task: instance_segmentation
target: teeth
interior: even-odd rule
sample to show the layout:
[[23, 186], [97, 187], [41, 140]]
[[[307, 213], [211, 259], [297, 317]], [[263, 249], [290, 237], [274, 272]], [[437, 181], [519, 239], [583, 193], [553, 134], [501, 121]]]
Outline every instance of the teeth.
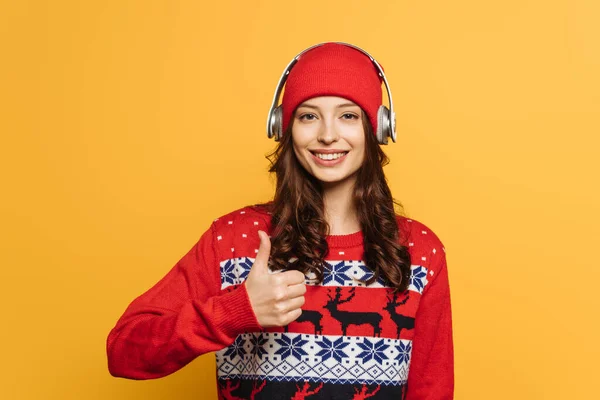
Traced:
[[326, 160], [332, 160], [337, 159], [345, 155], [347, 153], [339, 153], [329, 154], [315, 153], [316, 156], [321, 159]]

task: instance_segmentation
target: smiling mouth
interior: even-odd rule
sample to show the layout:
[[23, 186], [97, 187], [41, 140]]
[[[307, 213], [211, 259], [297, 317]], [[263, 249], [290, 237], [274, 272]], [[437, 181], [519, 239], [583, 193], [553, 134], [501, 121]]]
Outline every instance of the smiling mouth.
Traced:
[[331, 160], [336, 160], [344, 156], [349, 153], [348, 151], [344, 152], [332, 153], [322, 153], [314, 152], [310, 152], [319, 159], [328, 161]]

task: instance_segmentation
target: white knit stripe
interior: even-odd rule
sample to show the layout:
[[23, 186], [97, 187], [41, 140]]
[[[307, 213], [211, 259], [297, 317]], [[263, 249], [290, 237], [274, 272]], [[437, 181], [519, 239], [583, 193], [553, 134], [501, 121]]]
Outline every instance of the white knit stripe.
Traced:
[[[365, 280], [372, 276], [372, 272], [368, 268], [363, 261], [343, 260], [326, 260], [327, 267], [324, 272], [324, 282], [319, 286], [366, 286], [361, 280]], [[232, 285], [240, 284], [244, 282], [254, 262], [255, 258], [245, 257], [226, 259], [220, 263], [221, 283], [222, 289]], [[420, 265], [411, 265], [411, 277], [409, 286], [409, 290], [421, 293], [428, 282], [427, 277], [428, 269]], [[379, 279], [368, 286], [370, 288], [380, 288], [385, 287], [381, 279]], [[316, 283], [307, 278], [306, 284], [311, 285], [317, 285]]]
[[232, 345], [216, 352], [217, 372], [219, 378], [230, 379], [264, 379], [282, 381], [306, 381], [355, 384], [363, 384], [403, 385], [407, 381], [413, 342], [409, 340], [371, 337], [322, 335], [258, 332], [239, 335]]

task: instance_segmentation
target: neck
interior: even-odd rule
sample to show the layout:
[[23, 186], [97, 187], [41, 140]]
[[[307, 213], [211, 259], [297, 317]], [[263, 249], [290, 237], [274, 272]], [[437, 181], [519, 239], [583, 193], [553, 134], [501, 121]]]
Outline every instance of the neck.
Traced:
[[355, 207], [353, 201], [353, 192], [355, 179], [349, 179], [333, 184], [323, 183], [323, 196], [325, 215], [326, 220], [330, 228], [329, 235], [344, 235], [360, 231], [360, 225]]

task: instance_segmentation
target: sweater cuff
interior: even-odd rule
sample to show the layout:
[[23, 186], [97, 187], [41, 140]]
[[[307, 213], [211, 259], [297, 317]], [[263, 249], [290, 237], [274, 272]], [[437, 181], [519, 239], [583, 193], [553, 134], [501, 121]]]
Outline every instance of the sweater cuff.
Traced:
[[252, 308], [245, 284], [241, 284], [227, 293], [220, 295], [218, 305], [215, 305], [215, 310], [214, 320], [217, 330], [224, 333], [233, 340], [240, 334], [250, 331], [258, 331], [262, 330]]

